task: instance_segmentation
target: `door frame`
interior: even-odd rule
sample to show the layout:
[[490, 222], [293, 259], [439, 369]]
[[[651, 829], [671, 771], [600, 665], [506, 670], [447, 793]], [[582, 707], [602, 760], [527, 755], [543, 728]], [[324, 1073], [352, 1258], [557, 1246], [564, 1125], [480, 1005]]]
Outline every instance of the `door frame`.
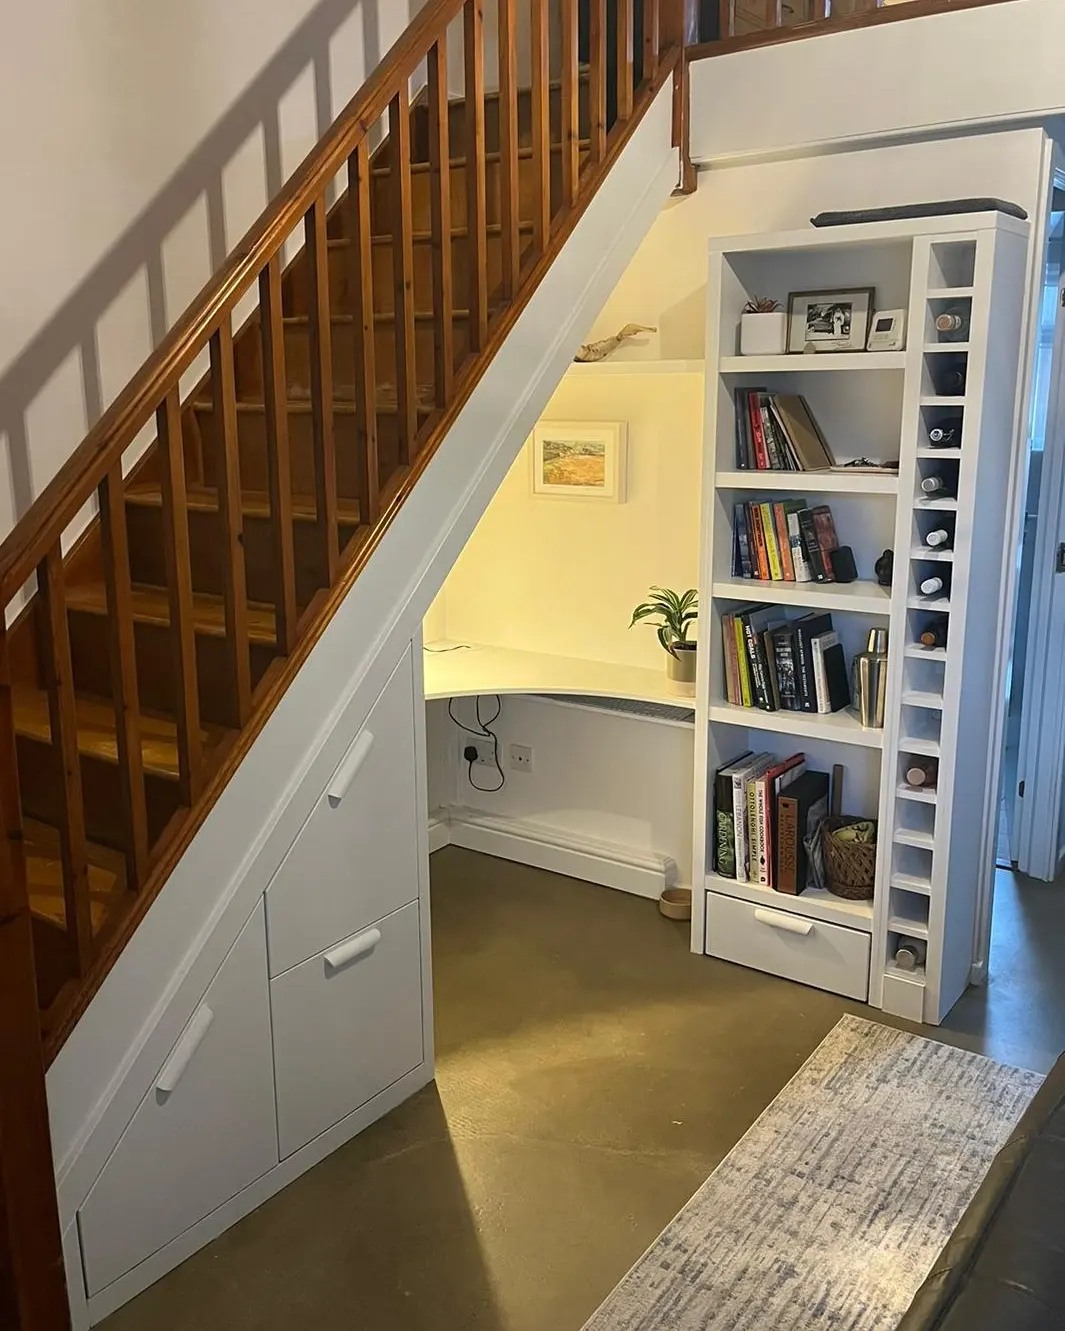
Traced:
[[[1013, 794], [1015, 831], [1012, 848], [1020, 873], [1049, 882], [1057, 876], [1065, 859], [1060, 841], [1065, 744], [1065, 700], [1057, 690], [1042, 689], [1050, 659], [1065, 657], [1065, 606], [1058, 605], [1055, 614], [1056, 552], [1065, 520], [1065, 310], [1059, 297], [1049, 383], [1049, 400], [1033, 557], [1033, 567], [1018, 749], [1018, 791]], [[1065, 162], [1059, 149], [1055, 156], [1053, 182], [1065, 189]], [[1041, 698], [1041, 706], [1027, 705], [1035, 698]], [[1065, 273], [1058, 287], [1065, 294]]]
[[[1039, 312], [1045, 272], [1047, 239], [1056, 175], [1065, 173], [1065, 155], [1048, 134], [1044, 133], [1038, 197], [1042, 200], [1039, 215], [1031, 219], [1025, 334], [1018, 365], [1021, 390], [1017, 396], [1014, 436], [1016, 451], [1011, 487], [1006, 499], [1009, 510], [1007, 529], [1011, 548], [1018, 552], [1023, 528], [1024, 500], [1027, 488], [1029, 455], [1027, 445], [1039, 330]], [[997, 773], [997, 780], [989, 781], [985, 795], [984, 838], [981, 862], [990, 867], [976, 886], [978, 900], [974, 923], [972, 983], [986, 983], [990, 949], [995, 878], [995, 844], [997, 840], [1003, 765], [1000, 761], [1005, 740], [1007, 715], [1006, 680], [1012, 651], [1019, 559], [1006, 560], [998, 594], [1006, 607], [1010, 632], [1001, 635], [993, 677], [1000, 682], [1001, 690], [988, 754], [989, 772]]]

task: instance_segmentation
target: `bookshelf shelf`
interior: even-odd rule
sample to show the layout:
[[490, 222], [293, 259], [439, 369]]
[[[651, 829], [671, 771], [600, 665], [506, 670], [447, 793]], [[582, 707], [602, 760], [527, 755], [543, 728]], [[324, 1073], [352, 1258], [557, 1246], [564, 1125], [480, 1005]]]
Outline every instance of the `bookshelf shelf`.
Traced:
[[875, 582], [860, 580], [850, 583], [801, 583], [728, 577], [715, 579], [711, 589], [713, 597], [824, 610], [845, 610], [874, 615], [888, 615], [890, 608], [889, 590], [879, 587]]
[[[985, 966], [993, 871], [995, 802], [986, 796], [998, 784], [1002, 696], [987, 705], [962, 702], [986, 697], [1007, 629], [1004, 606], [985, 589], [1000, 586], [1016, 546], [1002, 494], [1010, 493], [1021, 448], [1017, 369], [1028, 275], [1028, 225], [998, 214], [971, 215], [712, 240], [709, 253], [707, 366], [704, 429], [708, 469], [702, 504], [701, 651], [696, 695], [694, 833], [692, 948], [868, 1001], [894, 1015], [937, 1024], [964, 992], [975, 967]], [[779, 763], [801, 751], [813, 779], [796, 786], [773, 854], [790, 856], [794, 813], [805, 819], [813, 801], [822, 799], [826, 774], [842, 771], [842, 813], [878, 820], [874, 900], [857, 906], [807, 891], [797, 897], [715, 876], [717, 771], [744, 746]], [[861, 273], [875, 274], [878, 306], [905, 306], [910, 345], [900, 352], [744, 357], [732, 355], [740, 312], [752, 295], [809, 289], [812, 254], [822, 289], [849, 289]], [[830, 715], [745, 708], [723, 701], [746, 671], [763, 699], [775, 670], [790, 692], [809, 693], [809, 656], [797, 652], [828, 625], [778, 632], [807, 611], [830, 613], [838, 644], [825, 639], [837, 691], [873, 628], [888, 630], [884, 729], [863, 730], [852, 707]], [[828, 503], [841, 544], [849, 544], [864, 580], [848, 584], [779, 582], [736, 577], [737, 569], [775, 569], [783, 513], [763, 507], [793, 497], [805, 508]], [[799, 457], [778, 397], [801, 398], [834, 457], [898, 458], [898, 473], [764, 472], [736, 468], [736, 457]], [[769, 922], [735, 899], [783, 914], [825, 920], [825, 935], [781, 923], [771, 944]], [[893, 965], [900, 933], [927, 941], [926, 968], [915, 973]], [[939, 342], [934, 325], [945, 304], [964, 304], [965, 342]], [[936, 787], [910, 787], [903, 776], [918, 755], [939, 760]], [[935, 394], [941, 371], [952, 356], [964, 365], [964, 393]], [[722, 631], [722, 618], [746, 604], [768, 611], [745, 619], [735, 647]], [[929, 432], [961, 417], [961, 447], [934, 448]], [[893, 586], [884, 590], [869, 578], [884, 549], [895, 551]], [[763, 814], [784, 791], [777, 778], [749, 786]], [[945, 646], [927, 649], [914, 639], [949, 614]], [[923, 545], [932, 528], [950, 524], [950, 550]], [[920, 582], [936, 573], [950, 586], [948, 594], [921, 595]], [[797, 548], [831, 529], [801, 519]], [[921, 484], [941, 476], [944, 490], [925, 495]], [[760, 842], [775, 829], [767, 817], [756, 834]], [[838, 955], [825, 952], [829, 923]]]
[[855, 713], [848, 708], [831, 714], [821, 714], [783, 710], [770, 711], [719, 701], [709, 706], [708, 717], [710, 722], [741, 726], [809, 740], [825, 740], [879, 750], [883, 745], [883, 730], [863, 728]]
[[716, 489], [790, 493], [809, 492], [820, 494], [835, 494], [885, 496], [895, 498], [898, 493], [898, 477], [894, 474], [847, 471], [818, 471], [800, 472], [748, 470], [718, 471], [715, 481]]
[[718, 363], [721, 374], [736, 374], [813, 373], [855, 371], [904, 371], [906, 367], [906, 352], [843, 352], [816, 354], [790, 354], [771, 356], [723, 356]]
[[869, 901], [853, 901], [836, 896], [825, 890], [809, 889], [797, 896], [782, 893], [758, 884], [741, 882], [714, 874], [706, 875], [705, 885], [708, 889], [761, 906], [786, 910], [792, 914], [838, 924], [871, 933], [873, 922], [873, 903]]

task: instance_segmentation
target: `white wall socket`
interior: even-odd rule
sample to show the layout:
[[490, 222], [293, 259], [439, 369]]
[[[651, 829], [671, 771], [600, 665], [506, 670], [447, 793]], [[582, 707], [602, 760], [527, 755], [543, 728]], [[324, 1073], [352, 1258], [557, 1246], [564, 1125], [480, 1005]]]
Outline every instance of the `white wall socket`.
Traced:
[[531, 772], [533, 765], [533, 751], [531, 747], [512, 743], [509, 748], [509, 765], [512, 770], [526, 772]]
[[460, 758], [463, 763], [469, 762], [465, 755], [468, 748], [476, 749], [477, 753], [474, 765], [495, 767], [495, 749], [494, 742], [489, 738], [465, 734], [459, 737], [459, 752]]

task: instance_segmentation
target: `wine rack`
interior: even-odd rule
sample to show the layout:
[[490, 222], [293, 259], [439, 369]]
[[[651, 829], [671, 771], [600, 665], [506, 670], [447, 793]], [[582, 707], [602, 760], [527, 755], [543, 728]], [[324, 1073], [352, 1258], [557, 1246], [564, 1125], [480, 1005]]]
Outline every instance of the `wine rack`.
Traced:
[[[1027, 224], [993, 214], [718, 240], [711, 243], [706, 417], [707, 487], [703, 502], [702, 621], [697, 706], [692, 949], [851, 995], [910, 1020], [938, 1023], [979, 971], [975, 940], [990, 901], [1007, 628], [1005, 598], [1011, 555], [1008, 497], [1019, 447], [1017, 392], [1027, 241]], [[812, 769], [844, 768], [844, 812], [879, 819], [876, 884], [873, 902], [846, 902], [819, 891], [793, 897], [715, 876], [712, 859], [713, 777], [715, 770], [745, 748], [786, 753], [803, 750]], [[831, 612], [849, 655], [871, 626], [887, 624], [890, 648], [884, 730], [862, 731], [853, 712], [821, 717], [791, 712], [757, 713], [724, 703], [719, 621], [742, 600]], [[878, 306], [908, 310], [905, 352], [752, 358], [736, 357], [734, 330], [749, 295], [820, 287], [846, 290], [876, 282]], [[842, 542], [854, 545], [860, 581], [849, 585], [767, 584], [730, 577], [733, 500], [779, 490], [795, 482], [834, 506]], [[751, 382], [806, 396], [841, 460], [862, 455], [899, 458], [898, 481], [856, 473], [760, 473], [734, 470], [735, 390]], [[887, 594], [871, 580], [874, 555], [891, 545], [895, 572]]]

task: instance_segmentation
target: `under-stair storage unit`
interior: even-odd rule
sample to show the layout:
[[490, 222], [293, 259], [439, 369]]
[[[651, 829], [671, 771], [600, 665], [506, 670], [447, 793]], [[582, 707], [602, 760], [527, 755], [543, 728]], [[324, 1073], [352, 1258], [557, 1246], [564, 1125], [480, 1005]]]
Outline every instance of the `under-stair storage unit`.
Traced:
[[168, 1056], [78, 1214], [86, 1290], [90, 1298], [278, 1164], [278, 1148], [263, 907], [260, 903]]
[[[706, 465], [703, 503], [702, 622], [697, 704], [694, 884], [692, 949], [867, 1001], [899, 1016], [938, 1023], [982, 969], [974, 940], [990, 907], [1008, 616], [1011, 496], [1017, 453], [1017, 400], [1028, 229], [1021, 221], [991, 213], [726, 239], [711, 243], [707, 348]], [[715, 772], [746, 751], [806, 755], [807, 770], [844, 772], [843, 814], [878, 820], [874, 899], [852, 901], [815, 888], [794, 896], [715, 871]], [[825, 714], [730, 703], [722, 618], [754, 605], [783, 625], [809, 612], [829, 612], [848, 667], [874, 627], [889, 631], [884, 728], [863, 728], [853, 706]], [[905, 311], [905, 349], [737, 356], [740, 313], [750, 297], [851, 291], [875, 286], [875, 309]], [[853, 547], [858, 579], [847, 583], [745, 578], [736, 526], [747, 519], [735, 506], [792, 497], [809, 506], [830, 505], [840, 543]], [[743, 389], [805, 397], [839, 465], [865, 458], [898, 462], [898, 472], [836, 469], [792, 472], [744, 467], [736, 446]], [[877, 585], [873, 565], [886, 548], [895, 552], [891, 589]]]

